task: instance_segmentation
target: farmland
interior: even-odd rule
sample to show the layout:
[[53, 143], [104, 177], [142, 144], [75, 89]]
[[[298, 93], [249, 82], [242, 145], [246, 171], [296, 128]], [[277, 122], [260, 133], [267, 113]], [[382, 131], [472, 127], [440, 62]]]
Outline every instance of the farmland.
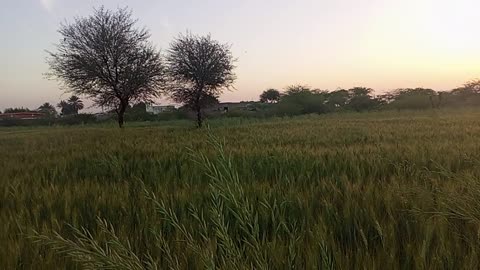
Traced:
[[480, 110], [456, 110], [451, 111], [353, 113], [260, 120], [230, 119], [211, 121], [209, 129], [194, 129], [188, 122], [167, 122], [156, 124], [128, 123], [124, 130], [105, 125], [89, 126], [0, 129], [0, 269], [81, 269], [85, 268], [132, 269], [294, 269], [478, 269], [480, 265]]

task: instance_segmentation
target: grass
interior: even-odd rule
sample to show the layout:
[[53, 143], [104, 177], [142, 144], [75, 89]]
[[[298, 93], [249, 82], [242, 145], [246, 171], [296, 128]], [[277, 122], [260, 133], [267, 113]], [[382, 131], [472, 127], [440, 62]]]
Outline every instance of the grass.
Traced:
[[454, 111], [350, 114], [263, 120], [228, 119], [211, 121], [211, 131], [191, 129], [189, 123], [175, 122], [153, 126], [135, 123], [123, 130], [107, 126], [0, 129], [0, 242], [0, 269], [348, 269], [478, 269], [480, 265], [480, 111]]

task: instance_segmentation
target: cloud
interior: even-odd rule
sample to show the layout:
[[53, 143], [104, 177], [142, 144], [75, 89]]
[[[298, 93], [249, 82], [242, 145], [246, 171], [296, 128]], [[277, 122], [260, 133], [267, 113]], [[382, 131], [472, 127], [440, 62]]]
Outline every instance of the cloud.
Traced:
[[54, 1], [56, 0], [40, 0], [41, 3], [45, 10], [48, 10], [46, 11], [51, 12], [53, 9]]

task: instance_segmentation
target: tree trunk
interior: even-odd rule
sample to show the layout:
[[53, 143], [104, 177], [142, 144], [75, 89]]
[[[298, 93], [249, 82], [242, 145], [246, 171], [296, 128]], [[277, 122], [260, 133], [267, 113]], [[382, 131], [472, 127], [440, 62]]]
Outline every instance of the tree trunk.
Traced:
[[118, 114], [118, 122], [119, 128], [123, 128], [124, 122], [124, 113], [120, 112]]
[[201, 111], [201, 109], [199, 105], [197, 108], [197, 127], [200, 128], [202, 127], [202, 120], [203, 122]]
[[117, 111], [118, 120], [118, 124], [120, 128], [123, 128], [124, 124], [124, 116], [128, 103], [129, 102], [122, 102], [124, 101], [120, 102], [120, 107]]
[[203, 122], [201, 110], [202, 106], [200, 103], [201, 96], [203, 89], [203, 87], [201, 87], [196, 93], [195, 107], [197, 115], [197, 128], [201, 128], [202, 126], [202, 120]]

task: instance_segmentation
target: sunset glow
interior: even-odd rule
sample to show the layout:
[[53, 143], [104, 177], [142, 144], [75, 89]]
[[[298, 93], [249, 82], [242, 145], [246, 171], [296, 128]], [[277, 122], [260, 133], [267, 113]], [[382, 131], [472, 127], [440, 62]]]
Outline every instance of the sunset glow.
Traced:
[[0, 47], [0, 95], [0, 109], [10, 106], [34, 106], [47, 101], [55, 103], [61, 98], [63, 92], [56, 82], [46, 80], [42, 74], [46, 72], [45, 53], [60, 38], [56, 31], [60, 22], [91, 13], [92, 8], [103, 4], [110, 8], [128, 6], [139, 19], [139, 25], [148, 27], [152, 34], [152, 40], [160, 49], [166, 49], [174, 36], [181, 32], [189, 31], [199, 34], [211, 33], [215, 39], [232, 44], [233, 54], [238, 57], [236, 91], [225, 93], [220, 99], [226, 101], [255, 100], [263, 90], [271, 87], [281, 89], [292, 84], [305, 84], [316, 88], [333, 90], [339, 87], [347, 88], [359, 85], [374, 88], [378, 93], [401, 87], [426, 87], [438, 90], [448, 90], [480, 76], [480, 36], [478, 32], [478, 13], [480, 2], [472, 0], [447, 1], [443, 0], [378, 0], [360, 1], [350, 0], [328, 1], [310, 0], [288, 1], [222, 1], [218, 0], [202, 1], [126, 1], [21, 0], [5, 0], [0, 11], [0, 31], [3, 37]]

